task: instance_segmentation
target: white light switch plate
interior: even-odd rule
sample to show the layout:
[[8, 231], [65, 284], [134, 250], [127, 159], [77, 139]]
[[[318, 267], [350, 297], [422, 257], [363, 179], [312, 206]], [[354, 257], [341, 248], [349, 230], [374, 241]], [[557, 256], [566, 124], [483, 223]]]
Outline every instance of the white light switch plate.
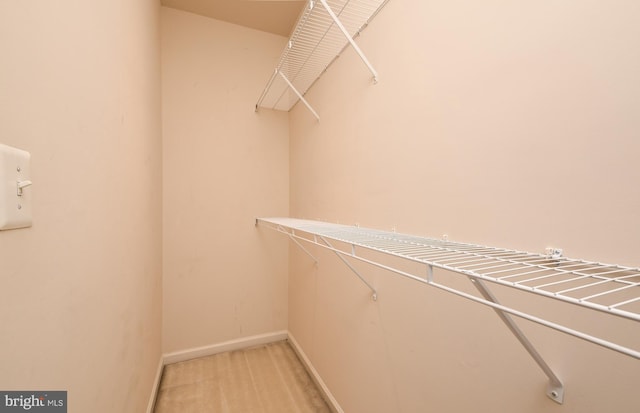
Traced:
[[31, 199], [30, 162], [30, 156], [29, 152], [15, 148], [6, 145], [0, 144], [0, 230], [4, 230], [28, 227], [32, 226]]

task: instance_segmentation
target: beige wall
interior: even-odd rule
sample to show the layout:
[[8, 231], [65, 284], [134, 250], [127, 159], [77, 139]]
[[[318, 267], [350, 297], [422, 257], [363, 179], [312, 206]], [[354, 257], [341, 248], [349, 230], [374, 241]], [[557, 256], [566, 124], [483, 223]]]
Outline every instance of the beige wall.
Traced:
[[161, 171], [159, 69], [159, 9], [157, 1], [117, 1], [1, 1], [0, 11], [0, 142], [32, 152], [31, 168], [34, 224], [32, 228], [0, 232], [0, 390], [68, 390], [69, 412], [140, 412], [145, 411], [161, 354]]
[[265, 234], [254, 227], [255, 216], [288, 215], [288, 113], [266, 111], [255, 113], [253, 107], [287, 39], [169, 8], [162, 8], [163, 167], [164, 245], [164, 352], [173, 352], [279, 330], [287, 329], [287, 246], [264, 239], [278, 234]]
[[[292, 253], [287, 287], [287, 242], [253, 227], [254, 216], [289, 215], [364, 225], [435, 236], [448, 233], [449, 239], [537, 251], [553, 244], [570, 256], [638, 266], [640, 196], [633, 185], [640, 177], [634, 162], [638, 151], [640, 72], [636, 2], [615, 2], [604, 8], [594, 2], [539, 2], [532, 4], [392, 1], [358, 41], [380, 73], [380, 84], [371, 87], [364, 65], [348, 50], [307, 95], [323, 119], [317, 124], [301, 105], [288, 114], [264, 110], [256, 115], [252, 107], [277, 60], [285, 39], [170, 9], [162, 8], [163, 141], [160, 146], [159, 9], [155, 1], [113, 2], [0, 2], [0, 142], [32, 152], [34, 227], [0, 233], [0, 330], [0, 389], [69, 389], [70, 412], [139, 412], [145, 409], [161, 350], [171, 352], [289, 328], [345, 410], [350, 413], [404, 411], [633, 412], [639, 403], [635, 388], [640, 378], [637, 361], [528, 323], [521, 325], [567, 385], [566, 404], [561, 408], [543, 396], [545, 378], [491, 311], [363, 265], [359, 267], [379, 289], [380, 300], [373, 304], [364, 286], [326, 251], [315, 251], [322, 263], [315, 269], [304, 254]], [[499, 298], [638, 348], [638, 325], [499, 290]]]
[[[635, 166], [640, 147], [639, 132], [640, 60], [638, 2], [549, 2], [481, 2], [392, 0], [357, 41], [380, 73], [380, 83], [371, 86], [367, 69], [350, 49], [342, 55], [306, 96], [322, 118], [318, 124], [302, 104], [290, 113], [291, 165], [291, 215], [439, 237], [446, 233], [453, 240], [540, 252], [550, 245], [563, 248], [566, 256], [637, 266], [640, 243], [640, 170]], [[378, 287], [380, 300], [373, 304], [364, 285], [328, 252], [317, 251], [321, 264], [316, 270], [307, 256], [293, 248], [289, 286], [289, 327], [347, 413], [438, 411], [443, 412], [634, 412], [640, 403], [634, 383], [640, 382], [638, 361], [523, 321], [521, 326], [566, 383], [566, 404], [561, 408], [544, 396], [545, 377], [491, 310], [365, 266], [358, 267]], [[501, 290], [497, 297], [553, 319], [640, 348], [638, 325]], [[467, 289], [464, 279], [451, 282]]]

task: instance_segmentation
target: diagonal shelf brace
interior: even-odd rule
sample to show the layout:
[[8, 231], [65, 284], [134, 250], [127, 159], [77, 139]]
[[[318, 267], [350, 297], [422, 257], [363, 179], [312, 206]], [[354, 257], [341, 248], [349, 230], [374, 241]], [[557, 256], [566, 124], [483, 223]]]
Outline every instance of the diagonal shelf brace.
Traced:
[[321, 236], [319, 237], [328, 248], [333, 251], [340, 260], [372, 291], [372, 300], [377, 302], [377, 292], [375, 288], [352, 266], [342, 255], [338, 250], [333, 247], [324, 237]]
[[281, 76], [284, 81], [305, 105], [319, 122], [320, 118], [316, 111], [314, 110], [308, 102], [283, 73], [278, 69], [276, 69], [276, 73]]
[[317, 266], [319, 262], [317, 258], [312, 254], [295, 238], [295, 234], [288, 234], [289, 238], [304, 252], [313, 260], [316, 266]]
[[378, 79], [378, 74], [357, 44], [355, 42], [347, 30], [328, 4], [326, 0], [319, 0], [336, 25], [341, 31], [364, 63], [368, 68], [372, 74], [374, 83], [377, 83]]
[[[288, 230], [281, 225], [277, 225], [274, 229], [276, 231], [282, 233], [286, 235], [307, 255], [313, 260], [316, 267], [319, 263], [319, 260], [301, 244], [298, 240], [294, 230], [292, 229]], [[255, 218], [255, 226], [257, 227], [259, 224], [259, 218]]]
[[[559, 404], [563, 404], [564, 390], [563, 384], [557, 376], [545, 361], [515, 322], [511, 316], [497, 307], [492, 307], [496, 313], [543, 371], [549, 380], [546, 391], [548, 397]], [[469, 279], [484, 298], [496, 304], [500, 304], [497, 299], [482, 280], [468, 276]]]

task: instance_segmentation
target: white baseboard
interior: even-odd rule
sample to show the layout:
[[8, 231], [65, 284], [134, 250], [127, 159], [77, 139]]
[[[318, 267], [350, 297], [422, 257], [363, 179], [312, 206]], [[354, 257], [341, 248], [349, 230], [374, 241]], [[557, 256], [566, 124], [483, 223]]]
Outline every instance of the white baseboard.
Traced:
[[288, 334], [288, 338], [294, 350], [305, 366], [313, 380], [320, 389], [327, 403], [334, 413], [344, 413], [344, 411], [341, 407], [328, 388], [296, 340], [290, 332]]
[[278, 331], [270, 333], [241, 338], [221, 343], [164, 354], [163, 359], [164, 365], [171, 364], [196, 358], [203, 357], [225, 352], [243, 349], [255, 346], [286, 340], [289, 336], [287, 331]]
[[163, 357], [160, 357], [151, 393], [146, 412], [149, 413], [153, 413], [154, 408], [158, 390], [160, 385], [164, 364]]

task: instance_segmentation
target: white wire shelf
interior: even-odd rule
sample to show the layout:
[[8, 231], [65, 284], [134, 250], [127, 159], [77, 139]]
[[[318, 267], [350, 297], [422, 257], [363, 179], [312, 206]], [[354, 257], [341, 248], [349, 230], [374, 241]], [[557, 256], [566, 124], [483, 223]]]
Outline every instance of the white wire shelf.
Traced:
[[351, 226], [287, 218], [261, 218], [262, 221], [342, 242], [463, 274], [475, 278], [564, 301], [640, 322], [640, 269], [560, 257], [554, 258], [547, 255], [461, 243]]
[[[289, 218], [257, 218], [256, 223], [285, 234], [317, 262], [313, 256], [302, 244], [306, 242], [331, 250], [363, 281], [372, 292], [373, 300], [377, 299], [378, 292], [348, 261], [355, 259], [454, 294], [493, 308], [550, 379], [546, 394], [554, 401], [562, 403], [564, 390], [561, 382], [538, 353], [509, 315], [514, 315], [640, 360], [640, 350], [627, 347], [553, 322], [499, 303], [485, 282], [496, 284], [635, 321], [640, 321], [640, 269], [575, 259], [554, 255], [548, 255], [462, 243], [352, 226]], [[453, 288], [435, 281], [433, 275], [434, 267], [464, 275], [469, 278], [480, 293], [481, 297]], [[360, 248], [426, 265], [426, 272], [419, 274], [409, 273], [378, 260], [357, 253]], [[332, 242], [348, 244], [349, 249], [335, 247]]]
[[256, 110], [260, 107], [288, 111], [301, 99], [313, 114], [318, 118], [317, 114], [303, 97], [314, 83], [350, 43], [377, 80], [377, 73], [353, 40], [367, 26], [388, 0], [309, 0], [300, 16], [275, 70], [256, 104]]

